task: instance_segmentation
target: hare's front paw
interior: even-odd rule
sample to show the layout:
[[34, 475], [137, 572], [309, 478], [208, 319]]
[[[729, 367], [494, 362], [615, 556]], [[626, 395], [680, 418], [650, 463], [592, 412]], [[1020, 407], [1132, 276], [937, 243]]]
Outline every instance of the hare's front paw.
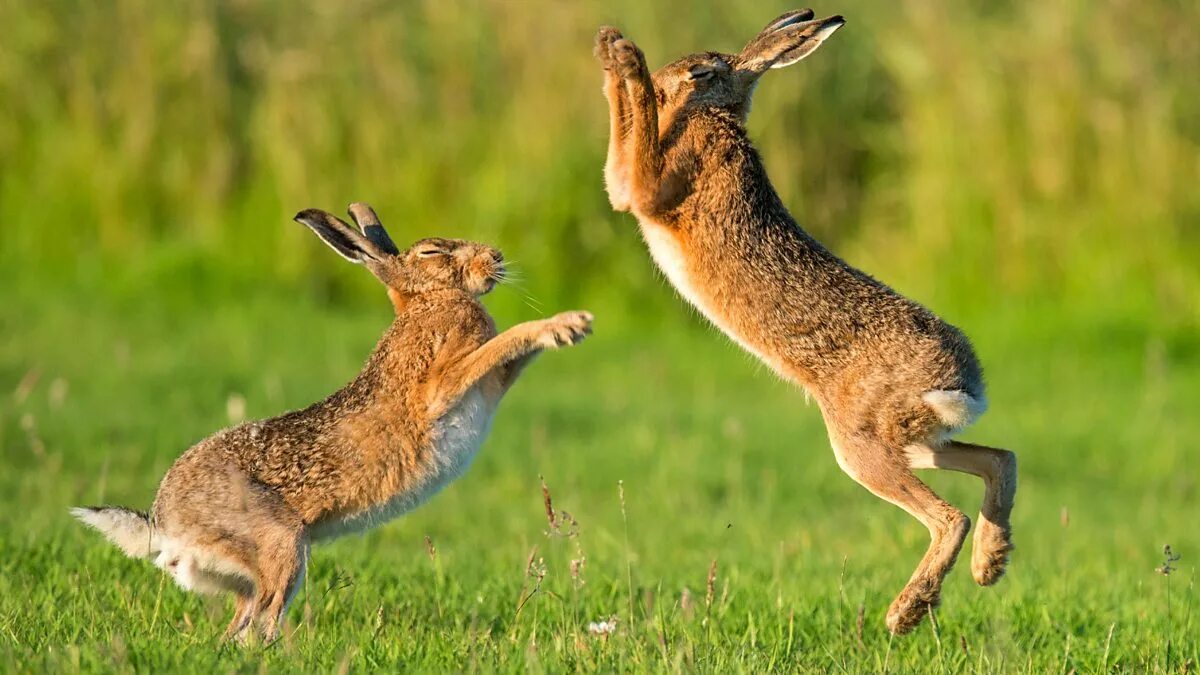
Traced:
[[544, 348], [556, 348], [564, 346], [577, 344], [590, 334], [593, 317], [588, 311], [572, 311], [562, 313], [545, 320], [544, 327], [538, 338], [538, 343]]
[[612, 47], [613, 43], [623, 38], [622, 34], [615, 28], [611, 26], [602, 26], [598, 31], [595, 40], [594, 54], [605, 70], [611, 71], [616, 69], [617, 64], [612, 51]]
[[630, 40], [622, 38], [612, 43], [610, 51], [616, 63], [616, 70], [622, 77], [629, 78], [635, 77], [646, 71], [644, 56], [639, 48]]

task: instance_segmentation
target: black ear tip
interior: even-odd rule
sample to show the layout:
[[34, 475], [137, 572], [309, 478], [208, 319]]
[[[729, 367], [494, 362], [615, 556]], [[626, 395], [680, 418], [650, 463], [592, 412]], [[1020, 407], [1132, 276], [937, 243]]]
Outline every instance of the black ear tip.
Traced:
[[845, 25], [845, 19], [840, 15], [835, 15], [823, 20], [817, 33], [823, 37], [826, 37], [837, 31]]
[[294, 221], [305, 224], [311, 221], [318, 221], [322, 220], [322, 212], [317, 209], [306, 209], [297, 213], [293, 218]]

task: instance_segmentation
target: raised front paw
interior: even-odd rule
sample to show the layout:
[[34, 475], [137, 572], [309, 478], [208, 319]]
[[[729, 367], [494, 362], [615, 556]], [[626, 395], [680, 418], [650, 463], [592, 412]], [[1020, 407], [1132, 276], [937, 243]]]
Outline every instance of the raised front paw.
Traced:
[[593, 315], [588, 312], [584, 311], [573, 311], [561, 313], [544, 321], [544, 328], [538, 338], [538, 343], [544, 348], [554, 348], [577, 344], [592, 332]]
[[611, 71], [616, 69], [616, 61], [612, 51], [612, 44], [623, 38], [619, 30], [611, 26], [602, 26], [598, 31], [595, 39], [594, 54], [605, 70]]
[[616, 72], [624, 78], [631, 78], [639, 75], [646, 71], [644, 56], [640, 49], [631, 41], [627, 39], [621, 38], [613, 42], [610, 51], [616, 64]]

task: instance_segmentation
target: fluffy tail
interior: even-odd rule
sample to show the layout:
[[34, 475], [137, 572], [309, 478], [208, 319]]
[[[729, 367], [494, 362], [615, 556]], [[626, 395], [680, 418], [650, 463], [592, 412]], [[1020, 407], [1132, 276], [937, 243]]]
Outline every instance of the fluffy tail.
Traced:
[[988, 404], [985, 398], [981, 396], [977, 397], [963, 390], [929, 390], [922, 395], [923, 400], [950, 429], [958, 430], [970, 425], [987, 409]]
[[153, 528], [146, 513], [120, 507], [106, 506], [102, 507], [79, 507], [71, 509], [71, 514], [85, 524], [99, 531], [129, 556], [134, 558], [153, 559], [161, 550], [160, 541]]

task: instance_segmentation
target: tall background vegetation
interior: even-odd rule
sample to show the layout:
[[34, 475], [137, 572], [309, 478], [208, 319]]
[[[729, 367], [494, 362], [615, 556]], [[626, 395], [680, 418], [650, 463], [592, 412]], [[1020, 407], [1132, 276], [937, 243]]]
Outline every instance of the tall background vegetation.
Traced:
[[[600, 178], [607, 117], [590, 45], [597, 24], [614, 22], [642, 45], [653, 66], [698, 48], [734, 51], [776, 10], [753, 3], [432, 1], [342, 3], [234, 2], [56, 2], [5, 2], [0, 10], [7, 36], [0, 60], [0, 260], [5, 268], [87, 276], [243, 274], [243, 283], [318, 284], [336, 291], [373, 282], [336, 265], [312, 264], [321, 251], [287, 217], [304, 206], [338, 207], [356, 198], [373, 202], [402, 239], [437, 233], [478, 238], [502, 244], [536, 280], [542, 301], [604, 296], [636, 309], [662, 303], [630, 218], [609, 211]], [[1200, 64], [1199, 9], [1189, 2], [906, 2], [847, 2], [817, 9], [847, 15], [850, 24], [824, 50], [797, 66], [768, 74], [758, 92], [749, 126], [781, 194], [803, 225], [857, 263], [921, 296], [964, 307], [1028, 296], [1071, 304], [1132, 305], [1166, 318], [1194, 317], [1200, 294]]]

